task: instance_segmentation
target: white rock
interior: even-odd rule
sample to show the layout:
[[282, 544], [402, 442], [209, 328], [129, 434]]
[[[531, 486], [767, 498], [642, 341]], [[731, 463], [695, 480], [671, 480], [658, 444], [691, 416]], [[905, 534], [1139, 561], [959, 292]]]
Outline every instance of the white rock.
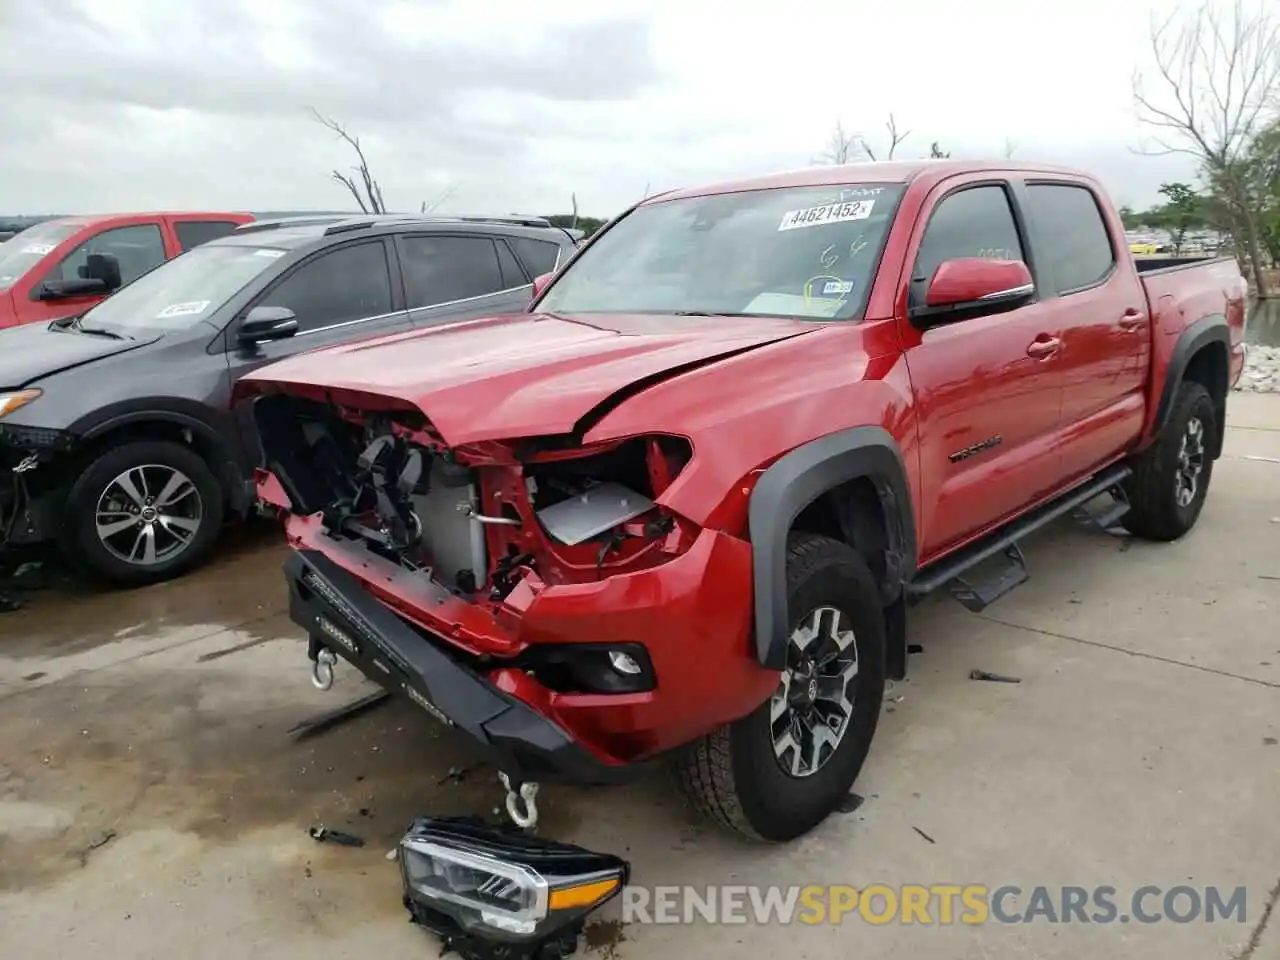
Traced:
[[1249, 345], [1245, 369], [1243, 374], [1236, 386], [1237, 390], [1260, 393], [1280, 393], [1280, 347], [1274, 347], [1258, 345]]

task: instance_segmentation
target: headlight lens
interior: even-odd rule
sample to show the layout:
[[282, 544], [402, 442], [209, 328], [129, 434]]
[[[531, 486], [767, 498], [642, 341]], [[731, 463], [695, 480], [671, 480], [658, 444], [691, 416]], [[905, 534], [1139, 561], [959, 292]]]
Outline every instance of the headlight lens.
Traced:
[[6, 392], [0, 392], [0, 417], [4, 417], [33, 401], [42, 395], [42, 390], [34, 388], [22, 390]]
[[622, 891], [630, 866], [618, 858], [492, 826], [467, 818], [425, 818], [414, 822], [401, 842], [399, 855], [406, 901], [414, 920], [447, 939], [460, 933], [486, 940], [521, 942], [546, 939], [575, 929], [587, 914]]

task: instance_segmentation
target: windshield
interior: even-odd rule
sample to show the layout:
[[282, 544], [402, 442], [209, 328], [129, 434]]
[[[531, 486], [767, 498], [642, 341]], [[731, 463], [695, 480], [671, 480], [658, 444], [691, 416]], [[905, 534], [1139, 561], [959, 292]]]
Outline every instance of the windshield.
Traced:
[[285, 254], [285, 250], [231, 245], [203, 244], [159, 266], [130, 283], [83, 315], [79, 325], [84, 328], [102, 328], [128, 335], [131, 330], [169, 330], [189, 328], [207, 318], [275, 260]]
[[624, 312], [778, 316], [805, 319], [850, 319], [861, 313], [887, 231], [904, 188], [897, 184], [858, 184], [752, 191], [658, 202], [635, 209], [589, 246], [547, 292], [538, 309], [554, 313]]
[[32, 226], [0, 244], [0, 291], [8, 289], [20, 280], [24, 274], [50, 253], [62, 242], [79, 230], [84, 225], [80, 222], [52, 221]]

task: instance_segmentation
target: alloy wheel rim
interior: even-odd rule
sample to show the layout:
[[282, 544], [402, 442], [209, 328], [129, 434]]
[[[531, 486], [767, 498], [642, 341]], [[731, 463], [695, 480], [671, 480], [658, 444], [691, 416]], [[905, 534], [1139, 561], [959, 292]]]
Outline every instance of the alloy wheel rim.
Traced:
[[1201, 420], [1193, 417], [1188, 422], [1181, 440], [1175, 477], [1175, 495], [1178, 506], [1184, 508], [1193, 502], [1199, 490], [1199, 483], [1205, 460], [1204, 426]]
[[813, 610], [800, 620], [789, 637], [787, 667], [782, 673], [779, 686], [770, 701], [770, 720], [775, 758], [785, 773], [797, 779], [812, 776], [825, 766], [844, 739], [852, 722], [854, 699], [853, 687], [858, 673], [858, 662], [856, 638], [848, 616], [836, 607], [822, 606]]
[[203, 505], [199, 492], [191, 479], [180, 470], [161, 464], [146, 464], [132, 467], [116, 476], [104, 489], [98, 500], [95, 512], [95, 528], [99, 541], [108, 552], [121, 561], [136, 566], [150, 566], [169, 561], [188, 548], [199, 530], [203, 517]]

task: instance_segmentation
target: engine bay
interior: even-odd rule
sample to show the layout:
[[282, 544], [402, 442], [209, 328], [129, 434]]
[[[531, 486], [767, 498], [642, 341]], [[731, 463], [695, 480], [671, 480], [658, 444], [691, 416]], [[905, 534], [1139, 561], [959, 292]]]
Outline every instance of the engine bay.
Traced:
[[433, 579], [460, 597], [481, 603], [500, 603], [524, 580], [538, 586], [598, 580], [614, 573], [654, 566], [686, 550], [697, 531], [655, 502], [693, 456], [688, 440], [673, 436], [635, 437], [588, 446], [562, 436], [449, 448], [418, 411], [360, 410], [277, 393], [259, 398], [253, 409], [267, 464], [290, 498], [295, 514], [321, 514], [328, 535], [360, 541], [368, 550]]

